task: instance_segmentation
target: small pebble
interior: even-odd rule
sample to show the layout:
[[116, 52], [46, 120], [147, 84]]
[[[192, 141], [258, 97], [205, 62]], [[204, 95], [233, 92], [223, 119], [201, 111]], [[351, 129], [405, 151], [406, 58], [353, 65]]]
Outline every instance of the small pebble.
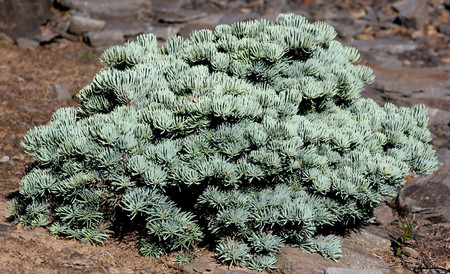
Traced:
[[79, 266], [87, 266], [92, 265], [95, 263], [91, 260], [87, 259], [83, 259], [79, 260], [73, 261], [73, 264]]
[[407, 269], [400, 267], [392, 267], [388, 270], [390, 270], [390, 274], [413, 274], [415, 273]]
[[6, 156], [2, 156], [0, 159], [0, 161], [1, 163], [8, 162], [10, 159], [8, 155], [4, 155]]
[[419, 258], [420, 257], [420, 253], [416, 250], [410, 247], [404, 247], [403, 249], [403, 253], [409, 257], [415, 258]]
[[410, 66], [411, 65], [411, 61], [407, 60], [403, 60], [402, 65], [405, 66]]
[[68, 100], [72, 98], [72, 96], [65, 86], [64, 85], [57, 82], [53, 82], [54, 88], [57, 94], [57, 97], [59, 101]]
[[70, 259], [81, 258], [85, 257], [84, 256], [83, 254], [76, 251], [75, 251], [70, 255]]
[[8, 225], [4, 224], [0, 224], [0, 236], [8, 236], [10, 233], [11, 227]]

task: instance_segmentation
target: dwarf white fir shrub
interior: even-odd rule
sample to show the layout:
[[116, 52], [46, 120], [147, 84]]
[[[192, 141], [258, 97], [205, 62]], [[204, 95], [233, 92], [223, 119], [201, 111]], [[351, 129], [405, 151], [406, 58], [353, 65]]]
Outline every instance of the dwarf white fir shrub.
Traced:
[[[56, 111], [49, 124], [31, 129], [24, 138], [23, 146], [37, 162], [22, 180], [20, 194], [10, 203], [11, 218], [24, 225], [48, 227], [51, 233], [100, 244], [112, 234], [138, 230], [142, 238], [140, 249], [143, 255], [157, 257], [172, 251], [189, 250], [200, 244], [210, 244], [216, 251], [219, 260], [230, 265], [240, 265], [259, 270], [274, 270], [275, 255], [284, 243], [334, 259], [341, 256], [339, 240], [328, 232], [349, 223], [363, 223], [373, 221], [373, 210], [381, 201], [394, 196], [410, 172], [429, 173], [436, 169], [437, 163], [430, 141], [426, 108], [422, 104], [409, 108], [398, 108], [391, 104], [380, 107], [371, 99], [358, 99], [364, 84], [374, 81], [371, 68], [355, 64], [360, 58], [357, 50], [335, 41], [336, 31], [323, 22], [310, 23], [301, 15], [283, 14], [275, 22], [261, 20], [216, 26], [215, 30], [195, 30], [187, 40], [175, 35], [159, 50], [154, 35], [139, 35], [137, 41], [107, 49], [100, 59], [107, 67], [97, 74], [91, 83], [79, 92], [80, 104], [78, 108], [63, 108]], [[189, 261], [188, 257], [178, 255], [178, 262]]]

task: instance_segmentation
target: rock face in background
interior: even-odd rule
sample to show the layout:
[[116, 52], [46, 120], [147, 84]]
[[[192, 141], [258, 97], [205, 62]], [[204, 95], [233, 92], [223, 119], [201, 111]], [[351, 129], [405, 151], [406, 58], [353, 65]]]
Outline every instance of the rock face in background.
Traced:
[[0, 0], [0, 32], [3, 32], [13, 38], [24, 37], [32, 37], [41, 34], [40, 26], [45, 23], [49, 16], [52, 4], [52, 0]]
[[88, 14], [92, 16], [101, 16], [105, 15], [112, 16], [124, 17], [131, 16], [136, 16], [138, 12], [142, 5], [142, 0], [78, 0], [56, 0], [57, 3], [63, 7], [76, 10], [84, 14]]
[[71, 16], [69, 30], [72, 34], [81, 35], [88, 32], [98, 32], [102, 30], [105, 26], [105, 22], [106, 21], [93, 19], [77, 15], [76, 15], [72, 17]]
[[[47, 43], [56, 37], [44, 38], [35, 36], [40, 33], [39, 26], [45, 24], [41, 31], [72, 40], [82, 40], [102, 50], [111, 43], [99, 44], [90, 42], [93, 35], [97, 33], [102, 37], [107, 37], [112, 33], [116, 33], [112, 43], [121, 43], [121, 41], [131, 39], [142, 33], [154, 33], [162, 43], [171, 35], [179, 34], [187, 37], [193, 30], [207, 28], [211, 29], [220, 24], [228, 24], [239, 21], [261, 18], [273, 20], [277, 14], [290, 12], [302, 14], [310, 20], [322, 20], [335, 27], [340, 38], [346, 41], [356, 40], [369, 43], [369, 46], [355, 44], [355, 46], [376, 47], [379, 52], [384, 52], [384, 56], [375, 56], [379, 63], [386, 61], [396, 67], [403, 65], [397, 58], [389, 58], [393, 51], [406, 55], [428, 39], [427, 35], [439, 33], [450, 35], [450, 9], [444, 0], [390, 0], [382, 1], [368, 0], [363, 3], [356, 1], [290, 0], [129, 0], [26, 0], [22, 1], [8, 0], [0, 0], [0, 32], [5, 32], [14, 38], [23, 37], [34, 39], [41, 44]], [[435, 37], [429, 41], [435, 43], [446, 43]], [[123, 39], [116, 39], [118, 31], [122, 34]], [[418, 56], [424, 61], [431, 56]], [[392, 35], [402, 36], [396, 40], [392, 39]], [[27, 31], [16, 31], [16, 29], [31, 29]], [[389, 46], [385, 45], [386, 40], [393, 44]], [[418, 41], [404, 41], [411, 38]], [[433, 52], [428, 52], [434, 58]], [[350, 9], [348, 3], [352, 3]], [[450, 64], [450, 59], [446, 62]]]
[[68, 9], [71, 15], [68, 31], [72, 34], [77, 35], [88, 44], [101, 50], [109, 46], [124, 43], [127, 37], [134, 37], [143, 33], [148, 33], [147, 28], [138, 19], [143, 4], [143, 0], [129, 0], [125, 1], [121, 0], [55, 0], [57, 9]]
[[424, 28], [429, 18], [427, 8], [428, 4], [428, 0], [403, 0], [396, 2], [393, 6], [399, 13], [398, 18], [403, 26], [410, 28], [420, 29]]

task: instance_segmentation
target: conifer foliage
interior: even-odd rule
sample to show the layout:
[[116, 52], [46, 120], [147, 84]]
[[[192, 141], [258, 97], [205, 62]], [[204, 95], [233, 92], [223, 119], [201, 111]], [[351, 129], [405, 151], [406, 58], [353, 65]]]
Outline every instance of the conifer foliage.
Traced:
[[37, 162], [23, 179], [19, 195], [10, 203], [10, 218], [24, 225], [48, 227], [51, 233], [93, 243], [102, 243], [111, 235], [136, 228], [142, 237], [140, 248], [142, 255], [156, 257], [172, 251], [191, 250], [200, 244], [209, 244], [216, 252], [218, 260], [231, 266], [240, 265], [261, 271], [275, 269], [275, 255], [284, 243], [337, 260], [341, 254], [338, 238], [328, 234], [331, 228], [352, 223], [363, 223], [373, 221], [373, 209], [383, 200], [396, 195], [396, 190], [411, 172], [430, 174], [438, 165], [430, 141], [426, 107], [398, 108], [391, 104], [380, 107], [371, 99], [359, 99], [362, 86], [375, 80], [370, 68], [355, 64], [360, 58], [357, 50], [335, 41], [336, 31], [323, 22], [310, 23], [301, 15], [283, 14], [274, 22], [260, 20], [216, 26], [215, 30], [195, 30], [187, 40], [177, 36], [171, 38], [159, 49], [154, 35], [139, 35], [137, 41], [107, 49], [100, 58], [106, 68], [97, 74], [91, 83], [79, 92], [79, 108], [63, 108], [56, 111], [49, 124], [33, 128], [24, 136], [23, 147]]

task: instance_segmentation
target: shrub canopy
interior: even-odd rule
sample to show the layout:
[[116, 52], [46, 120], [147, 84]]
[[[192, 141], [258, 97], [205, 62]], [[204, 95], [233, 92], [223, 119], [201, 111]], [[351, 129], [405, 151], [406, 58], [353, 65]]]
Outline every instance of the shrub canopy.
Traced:
[[422, 104], [409, 108], [398, 108], [391, 104], [380, 107], [371, 99], [358, 99], [364, 84], [374, 81], [371, 68], [355, 64], [360, 58], [357, 50], [335, 41], [336, 31], [323, 22], [309, 23], [301, 15], [283, 14], [275, 22], [260, 20], [218, 26], [213, 30], [195, 30], [187, 40], [175, 35], [158, 50], [156, 37], [150, 34], [139, 36], [137, 41], [107, 49], [100, 59], [107, 67], [97, 74], [91, 83], [79, 92], [79, 108], [62, 108], [55, 112], [50, 123], [30, 130], [24, 138], [23, 146], [37, 161], [21, 182], [20, 195], [11, 202], [11, 217], [22, 224], [34, 226], [47, 226], [52, 233], [95, 243], [103, 242], [113, 232], [127, 231], [130, 227], [138, 229], [142, 237], [141, 252], [147, 256], [158, 256], [174, 250], [189, 250], [201, 242], [215, 243], [218, 259], [230, 265], [241, 265], [260, 270], [274, 269], [276, 253], [284, 242], [337, 260], [341, 253], [338, 239], [327, 234], [334, 226], [373, 221], [373, 209], [382, 201], [396, 195], [396, 190], [411, 172], [428, 173], [436, 169], [437, 163], [430, 141], [426, 108]]

